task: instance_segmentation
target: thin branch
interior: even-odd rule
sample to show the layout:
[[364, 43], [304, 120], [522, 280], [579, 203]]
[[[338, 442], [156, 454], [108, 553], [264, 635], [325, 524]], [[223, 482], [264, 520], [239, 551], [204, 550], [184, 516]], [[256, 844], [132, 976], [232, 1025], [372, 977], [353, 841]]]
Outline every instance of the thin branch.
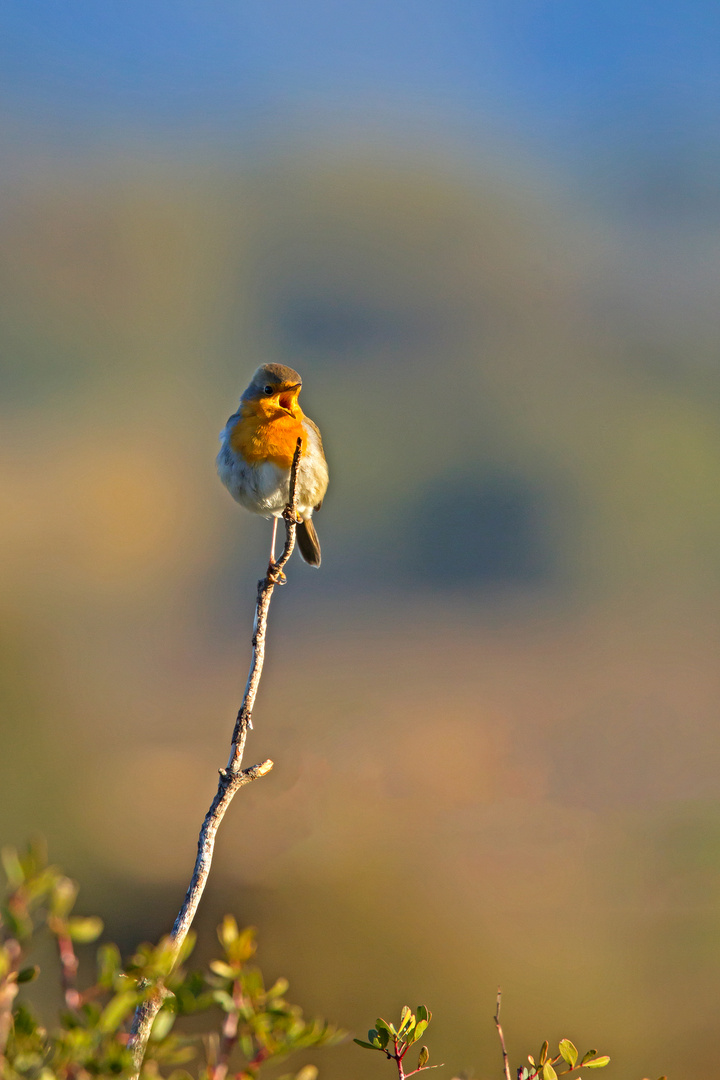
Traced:
[[225, 1080], [229, 1069], [229, 1062], [232, 1051], [237, 1042], [237, 1035], [239, 1024], [238, 1013], [227, 1013], [223, 1023], [220, 1049], [218, 1063], [211, 1074], [211, 1080]]
[[502, 1027], [500, 1021], [501, 997], [502, 993], [501, 988], [498, 988], [496, 1011], [494, 1018], [500, 1041], [502, 1050], [504, 1071], [505, 1080], [511, 1080], [509, 1060], [506, 1048]]
[[56, 938], [60, 965], [61, 984], [66, 1005], [71, 1010], [76, 1011], [82, 1003], [82, 997], [76, 986], [76, 980], [79, 963], [71, 938], [67, 933], [58, 933]]
[[12, 1006], [18, 992], [17, 973], [22, 953], [21, 946], [15, 938], [7, 938], [3, 943], [8, 963], [8, 968], [0, 982], [0, 1075], [4, 1075], [4, 1067], [6, 1063], [5, 1054], [7, 1043], [13, 1024]]
[[[285, 544], [279, 559], [269, 565], [267, 574], [258, 584], [252, 643], [253, 651], [246, 688], [233, 733], [230, 755], [225, 769], [221, 770], [217, 791], [201, 827], [194, 871], [183, 903], [169, 937], [175, 963], [193, 921], [209, 875], [218, 828], [236, 792], [244, 785], [266, 774], [274, 767], [271, 759], [243, 770], [241, 766], [248, 732], [252, 727], [252, 714], [264, 663], [267, 620], [270, 603], [276, 585], [284, 582], [283, 569], [294, 549], [297, 525], [297, 475], [302, 446], [298, 438], [290, 474], [288, 503], [283, 513], [286, 530]], [[128, 1044], [133, 1054], [135, 1071], [133, 1080], [139, 1076], [153, 1023], [168, 992], [161, 983], [153, 989], [148, 997], [136, 1008]]]
[[238, 1040], [239, 1020], [239, 1011], [244, 1002], [241, 984], [239, 980], [234, 980], [232, 996], [236, 1009], [226, 1014], [222, 1026], [222, 1031], [217, 1056], [217, 1061], [214, 1067], [208, 1069], [208, 1080], [226, 1080], [229, 1069], [230, 1058], [233, 1050]]

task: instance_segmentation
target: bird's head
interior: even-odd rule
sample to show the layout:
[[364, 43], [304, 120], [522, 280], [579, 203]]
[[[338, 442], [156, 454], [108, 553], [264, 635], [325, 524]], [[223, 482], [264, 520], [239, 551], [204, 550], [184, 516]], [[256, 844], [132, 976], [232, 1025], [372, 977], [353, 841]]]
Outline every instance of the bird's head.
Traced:
[[261, 412], [270, 416], [280, 413], [295, 415], [299, 408], [297, 399], [303, 384], [300, 375], [290, 367], [274, 363], [263, 365], [256, 370], [249, 385], [242, 395], [240, 403], [256, 412]]

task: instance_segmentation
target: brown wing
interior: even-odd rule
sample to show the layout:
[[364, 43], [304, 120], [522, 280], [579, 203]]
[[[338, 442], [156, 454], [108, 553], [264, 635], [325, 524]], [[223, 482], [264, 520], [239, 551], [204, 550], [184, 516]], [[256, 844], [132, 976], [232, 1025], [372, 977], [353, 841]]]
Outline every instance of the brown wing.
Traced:
[[[322, 437], [319, 429], [315, 423], [306, 415], [304, 415], [304, 422], [313, 430], [317, 437], [320, 451], [325, 460], [324, 450], [322, 442]], [[318, 511], [321, 507], [323, 503], [322, 498], [314, 507], [314, 511]]]

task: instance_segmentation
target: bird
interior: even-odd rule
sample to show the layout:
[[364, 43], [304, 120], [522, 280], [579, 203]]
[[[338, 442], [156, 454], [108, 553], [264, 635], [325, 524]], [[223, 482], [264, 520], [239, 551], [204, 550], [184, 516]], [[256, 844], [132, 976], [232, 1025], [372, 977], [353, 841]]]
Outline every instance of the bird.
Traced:
[[220, 479], [236, 501], [251, 512], [273, 519], [270, 555], [270, 565], [274, 565], [277, 523], [289, 501], [289, 486], [292, 462], [299, 438], [301, 442], [301, 454], [297, 470], [296, 489], [298, 523], [296, 537], [301, 556], [307, 564], [318, 568], [321, 563], [321, 549], [312, 518], [313, 512], [320, 509], [328, 486], [328, 470], [319, 429], [302, 411], [297, 399], [303, 384], [301, 376], [290, 367], [275, 362], [259, 366], [241, 397], [238, 410], [230, 416], [220, 435], [221, 447], [217, 457], [217, 468]]

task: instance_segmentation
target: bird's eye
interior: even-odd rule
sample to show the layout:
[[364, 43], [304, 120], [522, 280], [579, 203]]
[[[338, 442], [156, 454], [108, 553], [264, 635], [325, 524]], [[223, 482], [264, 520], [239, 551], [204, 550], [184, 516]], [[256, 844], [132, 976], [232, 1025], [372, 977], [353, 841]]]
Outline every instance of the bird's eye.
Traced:
[[264, 387], [264, 393], [267, 395], [271, 395], [273, 392], [273, 387], [269, 384]]

